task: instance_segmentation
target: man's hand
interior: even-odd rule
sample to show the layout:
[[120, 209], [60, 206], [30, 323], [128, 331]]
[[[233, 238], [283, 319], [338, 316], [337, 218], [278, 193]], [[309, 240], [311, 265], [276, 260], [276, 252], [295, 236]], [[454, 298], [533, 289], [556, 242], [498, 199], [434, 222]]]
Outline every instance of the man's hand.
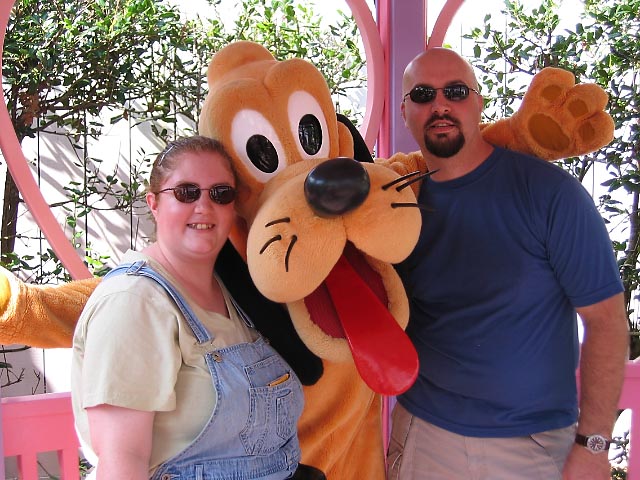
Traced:
[[606, 452], [594, 454], [589, 451], [584, 447], [579, 445], [574, 445], [567, 458], [563, 471], [563, 480], [611, 480], [611, 467], [608, 459], [608, 455]]

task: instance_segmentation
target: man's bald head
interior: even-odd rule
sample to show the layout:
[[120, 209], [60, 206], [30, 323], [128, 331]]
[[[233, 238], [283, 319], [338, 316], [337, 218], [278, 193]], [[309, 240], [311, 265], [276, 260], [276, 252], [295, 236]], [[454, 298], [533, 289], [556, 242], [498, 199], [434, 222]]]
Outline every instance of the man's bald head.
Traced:
[[[440, 170], [438, 174], [439, 178], [454, 178], [470, 171], [481, 163], [490, 153], [493, 147], [482, 138], [480, 127], [483, 107], [483, 99], [479, 92], [477, 81], [473, 68], [469, 62], [452, 50], [444, 48], [431, 48], [419, 54], [407, 66], [403, 75], [401, 113], [407, 127], [418, 144], [429, 169]], [[415, 89], [415, 94], [411, 96], [406, 95]]]
[[438, 84], [437, 80], [444, 78], [450, 79], [454, 78], [474, 89], [478, 89], [478, 85], [473, 68], [468, 62], [453, 50], [441, 47], [435, 47], [427, 50], [416, 56], [407, 66], [404, 72], [403, 79], [403, 95], [407, 93], [417, 84]]

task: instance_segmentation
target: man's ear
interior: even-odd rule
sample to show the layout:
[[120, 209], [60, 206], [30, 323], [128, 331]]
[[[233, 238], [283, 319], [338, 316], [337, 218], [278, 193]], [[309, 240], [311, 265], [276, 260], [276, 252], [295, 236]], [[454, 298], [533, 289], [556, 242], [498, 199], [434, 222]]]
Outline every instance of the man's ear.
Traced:
[[348, 128], [353, 138], [354, 148], [354, 159], [361, 162], [373, 162], [373, 157], [371, 152], [365, 142], [359, 131], [347, 117], [341, 114], [337, 114], [337, 120]]
[[478, 103], [479, 101], [479, 109], [481, 113], [485, 110], [484, 109], [485, 105], [484, 98], [480, 92], [479, 94], [475, 95], [477, 98]]

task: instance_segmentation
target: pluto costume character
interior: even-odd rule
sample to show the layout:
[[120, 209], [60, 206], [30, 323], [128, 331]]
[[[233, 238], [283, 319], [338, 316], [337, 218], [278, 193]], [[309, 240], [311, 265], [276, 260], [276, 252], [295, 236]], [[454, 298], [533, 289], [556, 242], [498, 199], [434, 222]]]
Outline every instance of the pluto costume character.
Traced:
[[[415, 170], [425, 171], [419, 151], [374, 162], [354, 127], [337, 117], [326, 82], [316, 67], [300, 58], [277, 62], [267, 50], [252, 42], [236, 42], [220, 50], [211, 61], [208, 72], [209, 90], [199, 122], [199, 133], [220, 139], [230, 152], [238, 175], [238, 223], [215, 268], [227, 286], [271, 343], [288, 360], [305, 385], [305, 407], [298, 427], [304, 463], [322, 470], [330, 480], [384, 479], [384, 464], [381, 411], [382, 394], [397, 394], [409, 387], [417, 372], [417, 357], [403, 330], [408, 320], [408, 300], [392, 264], [405, 259], [417, 241], [421, 221], [415, 195], [419, 182], [407, 188]], [[590, 152], [611, 141], [614, 123], [603, 110], [608, 97], [597, 85], [574, 85], [573, 74], [557, 69], [545, 69], [535, 77], [518, 112], [509, 119], [485, 126], [483, 133], [491, 142], [552, 160]], [[0, 278], [0, 341], [44, 347], [69, 347], [72, 331], [83, 304], [99, 279], [82, 280], [56, 287], [38, 287], [22, 283], [6, 270]]]

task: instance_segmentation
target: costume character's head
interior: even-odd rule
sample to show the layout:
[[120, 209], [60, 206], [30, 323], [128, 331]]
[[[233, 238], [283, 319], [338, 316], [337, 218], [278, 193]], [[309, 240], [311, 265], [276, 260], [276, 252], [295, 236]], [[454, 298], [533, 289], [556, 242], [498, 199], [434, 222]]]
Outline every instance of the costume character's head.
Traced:
[[208, 70], [209, 93], [204, 103], [199, 123], [199, 134], [220, 139], [231, 154], [238, 177], [237, 209], [241, 220], [231, 237], [234, 246], [246, 259], [251, 277], [260, 291], [272, 301], [286, 304], [296, 330], [303, 342], [319, 357], [334, 362], [354, 361], [362, 378], [372, 389], [381, 393], [397, 394], [410, 386], [417, 370], [417, 357], [403, 330], [408, 321], [408, 301], [401, 282], [392, 265], [402, 260], [410, 253], [418, 238], [421, 222], [413, 190], [393, 170], [373, 163], [368, 152], [358, 162], [354, 158], [354, 144], [363, 152], [362, 140], [354, 129], [338, 119], [325, 79], [313, 65], [301, 59], [278, 61], [263, 47], [251, 42], [237, 42], [224, 48], [213, 57]]

